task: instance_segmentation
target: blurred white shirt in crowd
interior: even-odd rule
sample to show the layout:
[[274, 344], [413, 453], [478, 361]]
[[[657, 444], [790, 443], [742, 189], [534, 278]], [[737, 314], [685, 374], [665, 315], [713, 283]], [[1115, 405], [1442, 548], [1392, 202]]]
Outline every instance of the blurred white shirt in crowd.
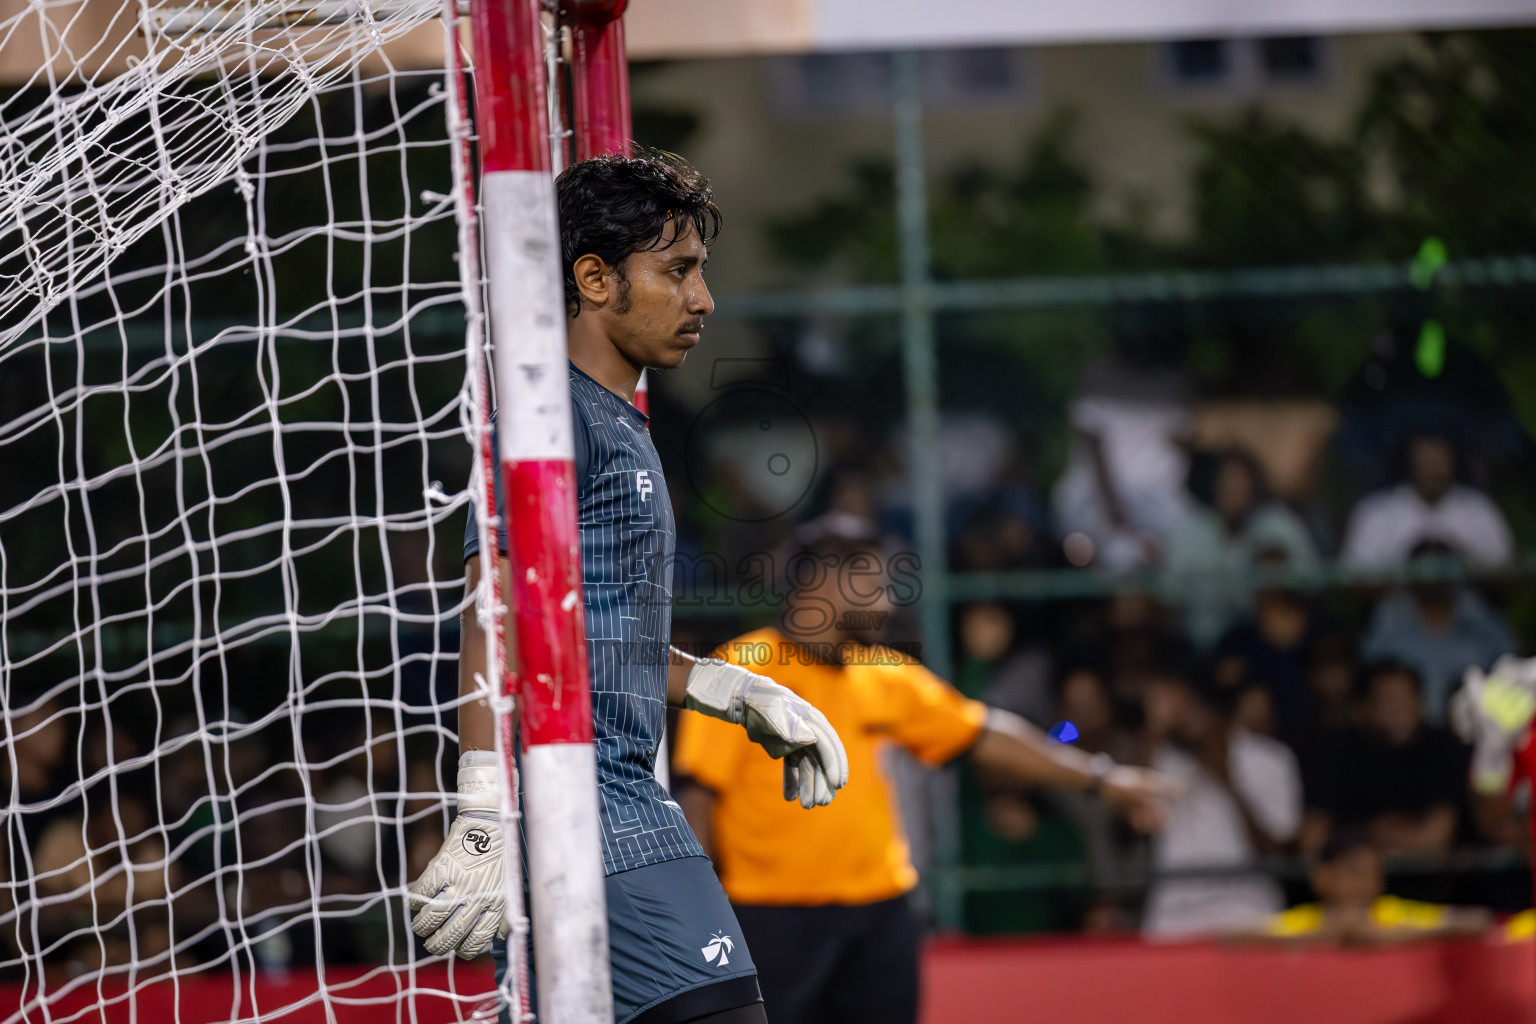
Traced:
[[1278, 883], [1264, 871], [1248, 870], [1257, 857], [1242, 814], [1244, 806], [1257, 827], [1275, 842], [1289, 841], [1297, 834], [1303, 813], [1301, 779], [1294, 753], [1278, 740], [1235, 729], [1229, 739], [1228, 760], [1230, 788], [1185, 751], [1165, 744], [1154, 757], [1152, 767], [1179, 780], [1186, 793], [1170, 805], [1167, 821], [1153, 842], [1153, 873], [1205, 869], [1232, 869], [1211, 877], [1175, 878], [1154, 882], [1148, 897], [1143, 929], [1148, 938], [1168, 940], [1187, 939], [1261, 927], [1285, 905]]
[[[1088, 534], [1097, 546], [1099, 563], [1112, 570], [1125, 570], [1156, 560], [1156, 553], [1188, 516], [1190, 501], [1184, 486], [1188, 471], [1188, 455], [1178, 440], [1190, 431], [1190, 417], [1182, 402], [1091, 395], [1073, 400], [1068, 416], [1078, 435], [1069, 453], [1067, 465], [1051, 494], [1058, 528], [1063, 535], [1076, 532]], [[1116, 503], [1124, 519], [1116, 523], [1114, 512]], [[1105, 485], [1113, 489], [1114, 495], [1105, 495]]]
[[1489, 496], [1469, 486], [1454, 485], [1434, 504], [1427, 503], [1409, 484], [1403, 484], [1365, 496], [1351, 513], [1340, 558], [1343, 564], [1354, 569], [1389, 569], [1404, 566], [1415, 546], [1425, 541], [1438, 541], [1448, 544], [1474, 564], [1486, 566], [1504, 565], [1512, 559], [1513, 543], [1506, 521]]

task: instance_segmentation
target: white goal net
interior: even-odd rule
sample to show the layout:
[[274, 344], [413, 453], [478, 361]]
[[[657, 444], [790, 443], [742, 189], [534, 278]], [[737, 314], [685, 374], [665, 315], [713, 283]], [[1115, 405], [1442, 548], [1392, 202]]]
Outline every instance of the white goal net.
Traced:
[[0, 497], [0, 772], [7, 794], [0, 876], [0, 1020], [468, 1020], [489, 989], [489, 965], [458, 966], [428, 957], [410, 934], [402, 891], [439, 846], [452, 810], [458, 616], [464, 603], [462, 540], [478, 437], [450, 140], [455, 93], [442, 69], [445, 31], [440, 0], [168, 4], [143, 0], [9, 0], [0, 13]]

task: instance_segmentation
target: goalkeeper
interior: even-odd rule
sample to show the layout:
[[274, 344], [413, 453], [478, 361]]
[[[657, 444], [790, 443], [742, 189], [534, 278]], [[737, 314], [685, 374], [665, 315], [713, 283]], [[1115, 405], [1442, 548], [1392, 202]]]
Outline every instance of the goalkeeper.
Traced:
[[[686, 707], [732, 724], [782, 764], [782, 795], [808, 808], [829, 803], [847, 778], [847, 760], [839, 738], [815, 708], [783, 687], [723, 662], [697, 661], [669, 649], [674, 520], [662, 467], [634, 395], [642, 369], [677, 367], [696, 344], [713, 303], [703, 277], [709, 246], [722, 222], [706, 179], [679, 158], [660, 154], [638, 158], [602, 157], [574, 164], [557, 178], [575, 445], [575, 471], [595, 734], [615, 1020], [619, 1024], [762, 1024], [765, 1019], [753, 961], [727, 899], [687, 820], [653, 773], [667, 705]], [[460, 693], [471, 698], [460, 710], [459, 815], [442, 849], [411, 889], [421, 906], [412, 924], [432, 954], [474, 957], [505, 932], [502, 870], [499, 777], [495, 761], [493, 714], [476, 678], [486, 679], [484, 635], [472, 605], [462, 619]], [[480, 534], [472, 516], [465, 542], [469, 592], [478, 588]]]

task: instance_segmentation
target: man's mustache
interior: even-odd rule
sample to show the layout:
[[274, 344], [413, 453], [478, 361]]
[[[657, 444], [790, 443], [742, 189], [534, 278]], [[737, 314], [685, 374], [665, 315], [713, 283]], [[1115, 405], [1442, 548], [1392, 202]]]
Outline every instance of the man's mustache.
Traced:
[[677, 334], [701, 333], [704, 322], [702, 316], [687, 322], [678, 329]]

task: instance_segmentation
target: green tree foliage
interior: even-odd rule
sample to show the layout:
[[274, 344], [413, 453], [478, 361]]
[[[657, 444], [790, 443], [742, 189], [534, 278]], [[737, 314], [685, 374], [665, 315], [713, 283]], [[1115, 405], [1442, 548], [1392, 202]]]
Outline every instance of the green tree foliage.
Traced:
[[1404, 251], [1432, 232], [1447, 240], [1453, 256], [1528, 251], [1536, 242], [1536, 143], [1536, 31], [1503, 31], [1427, 36], [1424, 52], [1398, 59], [1378, 69], [1360, 115], [1356, 142], [1392, 183], [1394, 193], [1385, 212], [1399, 251]]
[[1093, 181], [1071, 150], [1078, 118], [1064, 110], [1055, 114], [1030, 142], [1018, 167], [1001, 172], [972, 161], [950, 174], [935, 197], [932, 220], [933, 271], [938, 278], [959, 279], [1025, 275], [1099, 272], [1106, 267], [1104, 233], [1094, 225], [1088, 210], [1094, 196]]
[[[1374, 71], [1360, 108], [1345, 132], [1330, 137], [1283, 119], [1259, 103], [1231, 117], [1189, 119], [1191, 216], [1188, 233], [1173, 241], [1157, 237], [1133, 217], [1107, 218], [1097, 211], [1116, 208], [1075, 150], [1076, 116], [1063, 111], [1047, 121], [1011, 167], [969, 162], [931, 180], [931, 268], [939, 280], [1085, 274], [1155, 268], [1231, 268], [1366, 262], [1406, 262], [1430, 234], [1445, 239], [1452, 259], [1536, 252], [1536, 78], [1536, 31], [1436, 34]], [[1187, 365], [1210, 387], [1229, 387], [1237, 375], [1264, 376], [1285, 388], [1335, 389], [1366, 360], [1376, 331], [1394, 328], [1416, 334], [1420, 320], [1433, 313], [1444, 323], [1450, 346], [1468, 345], [1509, 371], [1505, 376], [1528, 423], [1536, 423], [1536, 369], [1521, 324], [1530, 322], [1532, 292], [1523, 289], [1412, 296], [1205, 304], [1187, 317], [1194, 335]], [[845, 185], [807, 208], [766, 225], [771, 248], [787, 269], [818, 277], [883, 283], [897, 278], [893, 175], [889, 160], [865, 158], [851, 165]], [[1012, 334], [1027, 334], [1032, 316], [1016, 316]]]
[[900, 274], [895, 209], [896, 200], [894, 167], [887, 157], [868, 157], [854, 160], [847, 169], [848, 182], [839, 191], [815, 201], [805, 210], [770, 220], [765, 227], [770, 249], [787, 268], [800, 271], [833, 271], [863, 283], [894, 282]]
[[1193, 232], [1181, 248], [1189, 263], [1211, 266], [1291, 264], [1350, 259], [1370, 254], [1380, 238], [1366, 190], [1365, 162], [1351, 142], [1322, 139], [1255, 106], [1231, 122], [1196, 120], [1187, 126], [1198, 153], [1192, 170]]
[[[1105, 268], [1105, 231], [1090, 219], [1088, 207], [1094, 196], [1093, 180], [1072, 151], [1077, 118], [1065, 110], [1053, 116], [1029, 143], [1018, 166], [999, 168], [969, 160], [943, 176], [931, 191], [930, 241], [932, 272], [939, 279], [999, 278], [1035, 274], [1099, 272]], [[770, 221], [766, 228], [772, 252], [789, 268], [804, 271], [831, 272], [869, 283], [895, 281], [899, 275], [899, 245], [896, 228], [894, 168], [887, 157], [854, 160], [843, 188], [800, 211]]]

